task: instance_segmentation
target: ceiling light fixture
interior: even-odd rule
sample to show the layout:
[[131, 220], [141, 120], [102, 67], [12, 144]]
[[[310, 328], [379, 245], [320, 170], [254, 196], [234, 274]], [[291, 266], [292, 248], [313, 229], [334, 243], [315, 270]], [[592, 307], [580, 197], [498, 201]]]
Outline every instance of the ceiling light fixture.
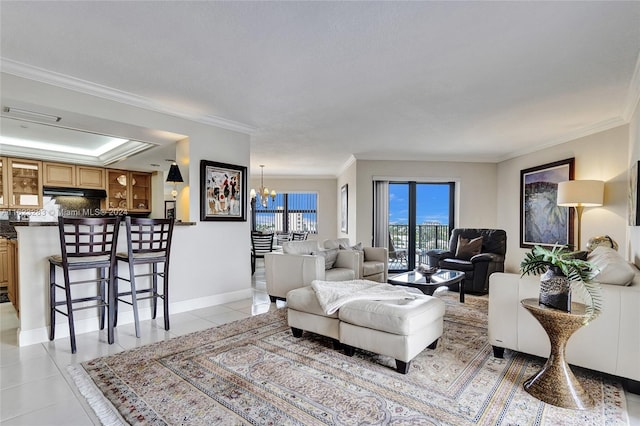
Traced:
[[275, 202], [276, 192], [275, 190], [268, 191], [270, 190], [264, 186], [264, 182], [263, 175], [264, 165], [260, 165], [261, 169], [261, 185], [257, 193], [255, 189], [251, 189], [250, 194], [251, 199], [256, 199], [259, 201], [263, 208], [267, 208], [269, 199], [270, 196], [273, 202], [274, 200]]
[[3, 113], [17, 116], [29, 119], [35, 121], [41, 121], [55, 123], [61, 121], [61, 117], [50, 114], [42, 113], [23, 109], [12, 107], [3, 107]]

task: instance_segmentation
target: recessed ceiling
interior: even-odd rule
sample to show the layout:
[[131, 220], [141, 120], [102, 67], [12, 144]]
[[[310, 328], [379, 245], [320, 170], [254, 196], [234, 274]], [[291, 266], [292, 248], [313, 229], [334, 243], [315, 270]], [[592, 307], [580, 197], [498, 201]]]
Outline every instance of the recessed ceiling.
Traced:
[[[116, 123], [65, 111], [47, 109], [33, 105], [24, 108], [24, 104], [20, 105], [22, 109], [13, 108], [11, 101], [3, 105], [0, 120], [0, 151], [5, 155], [100, 166], [125, 167], [137, 170], [155, 170], [151, 163], [163, 162], [167, 155], [175, 156], [175, 142], [186, 137], [182, 135], [166, 132], [161, 132], [121, 123]], [[129, 158], [138, 155], [145, 160], [130, 164]], [[107, 134], [99, 133], [106, 130], [119, 133]], [[57, 117], [57, 120], [48, 120], [46, 116]], [[137, 137], [145, 140], [137, 140], [132, 137]]]
[[125, 94], [159, 110], [252, 128], [251, 167], [267, 164], [268, 174], [336, 175], [352, 155], [360, 159], [497, 161], [626, 123], [640, 96], [640, 2], [581, 1], [563, 2], [485, 2], [479, 1], [363, 2], [36, 2], [1, 2], [0, 31], [3, 72], [15, 72], [15, 64], [45, 73], [95, 86], [97, 91]]

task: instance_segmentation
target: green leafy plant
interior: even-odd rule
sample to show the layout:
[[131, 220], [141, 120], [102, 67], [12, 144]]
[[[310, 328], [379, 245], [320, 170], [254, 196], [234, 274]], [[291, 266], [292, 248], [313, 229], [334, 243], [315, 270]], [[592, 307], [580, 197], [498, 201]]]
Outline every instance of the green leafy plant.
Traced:
[[545, 273], [550, 268], [555, 268], [569, 279], [573, 288], [578, 290], [582, 293], [588, 316], [585, 322], [587, 323], [597, 317], [601, 311], [602, 305], [602, 290], [599, 284], [593, 281], [593, 277], [597, 274], [598, 268], [593, 264], [587, 261], [576, 258], [575, 255], [567, 250], [566, 246], [559, 245], [555, 245], [550, 249], [540, 246], [535, 246], [530, 252], [526, 254], [524, 259], [520, 265], [522, 276], [531, 274], [538, 275]]

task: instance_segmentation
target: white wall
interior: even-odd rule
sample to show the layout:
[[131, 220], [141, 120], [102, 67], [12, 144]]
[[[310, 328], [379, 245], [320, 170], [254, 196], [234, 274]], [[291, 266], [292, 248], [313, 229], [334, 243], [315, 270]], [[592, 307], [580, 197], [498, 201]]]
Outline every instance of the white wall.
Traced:
[[[390, 178], [421, 181], [455, 181], [457, 189], [456, 212], [456, 226], [463, 227], [494, 228], [498, 225], [496, 208], [497, 202], [496, 177], [496, 165], [491, 163], [445, 162], [391, 161], [379, 161], [357, 160], [356, 195], [357, 211], [355, 236], [351, 238], [353, 242], [362, 242], [366, 245], [371, 245], [373, 237], [372, 233], [373, 219], [373, 178]], [[352, 187], [351, 182], [349, 188], [350, 193]], [[351, 229], [349, 235], [353, 235]]]
[[505, 268], [509, 272], [518, 272], [520, 263], [528, 249], [520, 248], [519, 244], [520, 210], [520, 170], [573, 157], [575, 158], [575, 179], [592, 179], [605, 181], [605, 195], [604, 206], [596, 208], [585, 208], [582, 220], [582, 242], [583, 248], [590, 237], [601, 235], [609, 235], [622, 247], [626, 247], [627, 197], [627, 185], [629, 126], [624, 125], [619, 127], [558, 145], [536, 152], [499, 163], [498, 168], [497, 190], [499, 195], [497, 205], [498, 216], [497, 221], [508, 234], [508, 250]]
[[[265, 186], [280, 193], [310, 192], [311, 193], [316, 192], [318, 196], [318, 235], [312, 235], [308, 237], [311, 239], [316, 239], [322, 242], [326, 239], [336, 238], [336, 229], [340, 228], [337, 222], [336, 212], [338, 209], [337, 199], [335, 195], [337, 182], [335, 178], [318, 179], [314, 179], [302, 177], [288, 178], [279, 178], [265, 177], [264, 182]], [[248, 189], [254, 188], [257, 191], [260, 186], [260, 175], [250, 178]]]
[[[251, 282], [249, 221], [241, 222], [199, 222], [199, 173], [200, 159], [249, 166], [250, 135], [223, 129], [85, 94], [2, 73], [2, 99], [4, 104], [15, 98], [28, 103], [54, 108], [161, 131], [165, 131], [188, 136], [188, 140], [180, 142], [177, 157], [185, 183], [179, 187], [178, 204], [178, 219], [197, 222], [195, 226], [180, 231], [180, 239], [185, 239], [181, 249], [172, 251], [172, 287], [178, 287], [184, 282], [189, 281], [190, 295], [178, 291], [173, 294], [187, 304], [189, 299], [201, 299], [216, 295], [250, 293]], [[154, 212], [154, 216], [161, 217], [163, 212]], [[44, 282], [29, 284], [46, 286]], [[327, 228], [335, 229], [334, 223]], [[335, 182], [329, 186], [335, 188]]]
[[[358, 243], [357, 234], [357, 229], [359, 206], [365, 206], [359, 199], [359, 195], [365, 192], [366, 188], [358, 192], [357, 175], [358, 165], [356, 161], [352, 161], [345, 169], [338, 179], [335, 191], [337, 207], [336, 212], [336, 220], [337, 222], [336, 231], [338, 238], [349, 238], [353, 244]], [[348, 216], [347, 233], [341, 232], [341, 224], [342, 206], [341, 204], [342, 190], [343, 185], [347, 185], [347, 212]]]
[[[635, 112], [631, 120], [629, 136], [629, 159], [630, 157], [629, 167], [640, 160], [640, 101], [636, 106]], [[628, 251], [629, 259], [632, 260], [640, 268], [640, 226], [629, 226], [629, 247]]]

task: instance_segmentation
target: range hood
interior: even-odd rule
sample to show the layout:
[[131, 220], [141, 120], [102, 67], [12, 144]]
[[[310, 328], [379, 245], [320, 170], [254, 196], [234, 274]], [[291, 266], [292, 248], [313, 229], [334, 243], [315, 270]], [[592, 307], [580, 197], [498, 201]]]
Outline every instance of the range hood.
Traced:
[[102, 189], [71, 188], [65, 187], [60, 187], [44, 186], [43, 189], [43, 195], [48, 196], [72, 196], [88, 198], [92, 198], [103, 199], [107, 197], [106, 191]]

